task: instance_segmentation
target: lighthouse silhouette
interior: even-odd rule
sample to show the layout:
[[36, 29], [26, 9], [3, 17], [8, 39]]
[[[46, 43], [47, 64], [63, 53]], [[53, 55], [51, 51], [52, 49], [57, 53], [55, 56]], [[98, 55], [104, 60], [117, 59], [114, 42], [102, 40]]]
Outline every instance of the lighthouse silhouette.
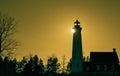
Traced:
[[83, 59], [82, 46], [82, 40], [81, 33], [82, 27], [81, 29], [80, 23], [77, 19], [74, 23], [73, 31], [74, 29], [73, 35], [73, 39], [72, 52], [72, 58], [71, 71], [73, 73], [79, 73], [83, 72]]

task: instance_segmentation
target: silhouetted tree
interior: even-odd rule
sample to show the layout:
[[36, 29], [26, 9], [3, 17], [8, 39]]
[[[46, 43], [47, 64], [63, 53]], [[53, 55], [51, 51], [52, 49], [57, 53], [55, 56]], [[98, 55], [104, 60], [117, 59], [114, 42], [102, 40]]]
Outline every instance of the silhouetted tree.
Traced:
[[71, 58], [67, 65], [67, 69], [66, 73], [68, 74], [71, 73], [71, 60], [72, 62]]
[[23, 76], [33, 76], [33, 64], [34, 62], [32, 57], [31, 57], [28, 63], [25, 65], [23, 73]]
[[12, 60], [10, 60], [9, 64], [8, 68], [9, 67], [8, 73], [9, 71], [9, 76], [16, 76], [16, 68], [17, 62], [16, 58]]
[[61, 69], [60, 72], [61, 70], [61, 75], [64, 76], [66, 75], [66, 69], [67, 71], [66, 66], [66, 60], [65, 56], [63, 56], [61, 65]]
[[36, 54], [33, 58], [34, 62], [33, 71], [33, 76], [39, 76], [39, 62], [38, 64], [39, 60], [39, 59], [37, 55]]
[[16, 76], [16, 68], [17, 60], [16, 59], [12, 60], [9, 59], [9, 57], [5, 56], [4, 60], [3, 60], [2, 73], [3, 76]]
[[18, 44], [19, 43], [15, 40], [13, 38], [12, 40], [10, 36], [14, 34], [16, 31], [15, 29], [16, 25], [15, 19], [5, 14], [2, 14], [0, 11], [0, 56], [3, 51], [11, 50], [15, 49]]
[[0, 57], [0, 76], [4, 76], [3, 71], [4, 73], [3, 67], [4, 69], [3, 60], [2, 56], [0, 56]]
[[8, 76], [9, 74], [9, 61], [10, 61], [8, 57], [6, 56], [5, 55], [4, 61], [3, 65], [4, 63], [3, 67], [4, 66], [3, 70], [4, 72], [3, 71], [4, 76]]
[[22, 76], [24, 69], [25, 65], [27, 64], [27, 60], [25, 56], [24, 56], [21, 61], [17, 62], [17, 64], [16, 71], [19, 76]]
[[65, 61], [66, 59], [64, 55], [63, 57], [62, 60], [63, 58], [62, 65], [62, 71], [64, 74], [66, 70], [65, 67], [66, 62]]
[[23, 75], [26, 76], [43, 76], [44, 74], [44, 68], [45, 70], [42, 59], [39, 60], [38, 56], [36, 55], [33, 56], [35, 57], [31, 57], [29, 61], [25, 66], [23, 70]]
[[39, 74], [42, 76], [44, 75], [44, 72], [45, 68], [43, 62], [43, 60], [41, 58], [39, 61], [39, 67], [38, 65], [39, 69]]
[[57, 72], [59, 68], [60, 64], [59, 62], [58, 64], [58, 58], [56, 56], [52, 56], [48, 58], [46, 68], [46, 74], [51, 76], [52, 74], [52, 76], [57, 74], [59, 72]]

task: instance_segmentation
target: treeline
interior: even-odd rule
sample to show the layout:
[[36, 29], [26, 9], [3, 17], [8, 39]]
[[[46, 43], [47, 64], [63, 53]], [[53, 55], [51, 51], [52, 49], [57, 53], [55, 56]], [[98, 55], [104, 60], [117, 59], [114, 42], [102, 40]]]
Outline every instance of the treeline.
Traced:
[[70, 61], [66, 66], [63, 59], [63, 64], [61, 64], [58, 62], [58, 58], [56, 56], [52, 56], [47, 59], [47, 64], [45, 65], [43, 64], [43, 60], [38, 58], [38, 57], [39, 56], [35, 55], [29, 58], [29, 59], [25, 57], [22, 57], [24, 58], [20, 61], [17, 61], [17, 59], [11, 59], [8, 57], [7, 56], [3, 58], [3, 57], [0, 56], [0, 76], [60, 76], [58, 75], [63, 76], [65, 76], [70, 74]]
[[36, 55], [32, 56], [28, 58], [24, 57], [19, 61], [18, 62], [16, 58], [12, 59], [9, 58], [11, 57], [5, 56], [4, 58], [0, 56], [0, 76], [120, 76], [120, 72], [116, 73], [117, 74], [113, 73], [114, 74], [110, 73], [111, 74], [104, 73], [106, 74], [102, 73], [96, 73], [92, 72], [94, 73], [87, 72], [76, 74], [72, 74], [70, 70], [71, 62], [71, 58], [70, 60], [67, 64], [65, 61], [65, 57], [63, 57], [62, 63], [60, 63], [58, 62], [58, 58], [56, 56], [52, 56], [48, 57], [46, 65], [45, 63], [44, 65], [43, 60]]

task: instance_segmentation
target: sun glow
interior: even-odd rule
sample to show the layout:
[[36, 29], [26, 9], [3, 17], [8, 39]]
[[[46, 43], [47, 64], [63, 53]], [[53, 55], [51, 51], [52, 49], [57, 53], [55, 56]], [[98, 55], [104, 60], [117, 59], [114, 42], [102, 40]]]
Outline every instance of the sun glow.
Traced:
[[71, 32], [74, 33], [75, 31], [75, 29], [72, 29]]

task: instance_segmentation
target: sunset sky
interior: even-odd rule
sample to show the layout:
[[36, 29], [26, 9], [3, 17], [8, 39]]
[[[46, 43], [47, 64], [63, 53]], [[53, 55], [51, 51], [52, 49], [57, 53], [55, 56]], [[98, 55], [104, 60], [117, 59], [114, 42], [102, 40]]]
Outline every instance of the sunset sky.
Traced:
[[120, 0], [0, 0], [0, 11], [4, 13], [8, 13], [11, 16], [15, 18], [18, 24], [16, 29], [18, 30], [14, 37], [16, 40], [20, 42], [20, 45], [16, 51], [15, 49], [15, 55], [17, 58], [21, 58], [22, 56], [26, 56], [31, 54], [35, 54], [39, 55], [39, 57], [45, 60], [49, 55], [50, 57], [53, 53], [54, 54], [61, 59], [65, 55], [67, 59], [71, 58], [72, 50], [72, 34], [71, 30], [74, 25], [74, 21], [77, 19], [81, 22], [82, 32], [83, 52], [84, 56], [89, 56], [90, 51], [106, 51], [111, 52], [113, 48], [116, 48], [119, 56], [120, 58]]

